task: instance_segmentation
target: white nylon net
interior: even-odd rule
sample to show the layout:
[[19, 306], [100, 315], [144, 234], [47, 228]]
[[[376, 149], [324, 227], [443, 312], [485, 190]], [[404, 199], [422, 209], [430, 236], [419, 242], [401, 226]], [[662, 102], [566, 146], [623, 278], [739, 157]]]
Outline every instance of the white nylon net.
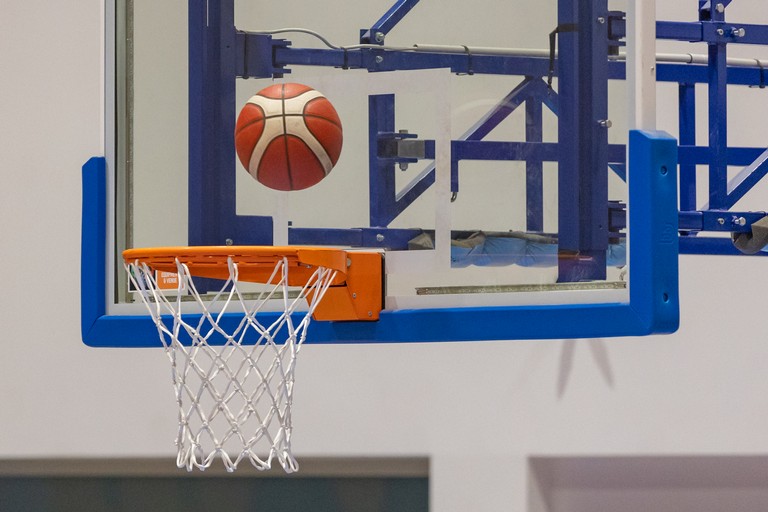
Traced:
[[[275, 266], [268, 288], [255, 299], [246, 300], [240, 289], [237, 264], [230, 258], [228, 262], [230, 277], [218, 293], [205, 301], [198, 293], [187, 266], [177, 260], [178, 288], [173, 295], [161, 293], [153, 271], [143, 263], [136, 262], [125, 265], [129, 277], [155, 323], [172, 366], [172, 376], [178, 408], [177, 464], [180, 468], [205, 470], [219, 456], [228, 471], [234, 471], [242, 460], [246, 459], [259, 470], [269, 469], [274, 457], [288, 473], [298, 470], [298, 465], [291, 451], [292, 418], [291, 413], [296, 357], [305, 338], [311, 315], [335, 276], [336, 271], [319, 267], [297, 295], [289, 298], [287, 279], [289, 267], [286, 259], [280, 259]], [[265, 313], [262, 308], [269, 300], [281, 300], [284, 313]], [[197, 313], [187, 314], [191, 303], [183, 297], [191, 297]], [[308, 303], [309, 310], [296, 312]]]

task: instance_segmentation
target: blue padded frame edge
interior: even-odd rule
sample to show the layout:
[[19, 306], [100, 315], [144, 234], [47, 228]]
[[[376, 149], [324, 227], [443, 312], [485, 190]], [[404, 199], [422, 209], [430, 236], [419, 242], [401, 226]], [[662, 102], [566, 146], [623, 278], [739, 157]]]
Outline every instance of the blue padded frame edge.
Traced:
[[[581, 338], [643, 335], [674, 332], [679, 326], [677, 208], [677, 145], [675, 139], [663, 132], [630, 132], [630, 189], [630, 277], [629, 302], [555, 306], [526, 306], [385, 311], [378, 322], [313, 322], [306, 340], [313, 343], [372, 342], [414, 342]], [[148, 316], [106, 316], [106, 166], [103, 158], [92, 158], [83, 168], [82, 299], [82, 336], [86, 345], [105, 347], [159, 347], [157, 330]], [[230, 313], [225, 320], [234, 323], [239, 321], [240, 315]]]
[[93, 157], [82, 167], [82, 222], [81, 245], [81, 332], [83, 340], [88, 344], [89, 333], [98, 319], [106, 313], [106, 248], [105, 244], [106, 224], [106, 160], [101, 157]]
[[86, 162], [82, 169], [82, 222], [81, 245], [81, 335], [84, 343], [89, 346], [112, 347], [139, 346], [160, 346], [156, 327], [148, 316], [110, 316], [106, 314], [107, 288], [106, 278], [107, 260], [107, 178], [106, 159], [102, 157], [93, 157]]

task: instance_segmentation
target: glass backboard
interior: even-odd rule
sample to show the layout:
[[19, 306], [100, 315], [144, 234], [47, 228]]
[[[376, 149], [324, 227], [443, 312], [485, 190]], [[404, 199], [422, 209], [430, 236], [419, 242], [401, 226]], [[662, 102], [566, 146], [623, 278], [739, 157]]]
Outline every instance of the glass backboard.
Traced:
[[[317, 322], [307, 341], [431, 341], [606, 336], [670, 332], [677, 327], [676, 141], [653, 129], [653, 70], [639, 57], [653, 50], [653, 12], [637, 11], [633, 1], [617, 1], [475, 2], [468, 17], [466, 1], [324, 2], [322, 9], [308, 9], [305, 2], [163, 1], [116, 2], [110, 11], [115, 28], [113, 145], [104, 161], [94, 160], [86, 166], [87, 193], [104, 195], [84, 215], [84, 277], [105, 299], [84, 306], [83, 335], [90, 345], [153, 346], [155, 334], [123, 272], [121, 254], [127, 248], [161, 246], [311, 245], [382, 253], [384, 265], [382, 316], [375, 322]], [[335, 107], [343, 128], [343, 147], [337, 164], [320, 183], [300, 191], [276, 191], [255, 180], [236, 156], [234, 136], [236, 117], [250, 97], [268, 86], [301, 83], [322, 93]], [[89, 220], [107, 218], [105, 227]]]

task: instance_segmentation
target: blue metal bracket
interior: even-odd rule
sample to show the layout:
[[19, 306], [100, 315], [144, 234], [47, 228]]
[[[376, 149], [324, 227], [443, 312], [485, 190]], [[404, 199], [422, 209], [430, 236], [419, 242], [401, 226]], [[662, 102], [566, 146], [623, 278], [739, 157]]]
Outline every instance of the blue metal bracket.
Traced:
[[738, 212], [726, 210], [708, 210], [704, 211], [681, 211], [679, 214], [679, 230], [689, 232], [705, 231], [714, 232], [747, 233], [751, 231], [752, 224], [765, 217], [766, 212]]
[[242, 78], [281, 78], [286, 74], [290, 73], [290, 70], [283, 66], [274, 66], [275, 56], [278, 49], [290, 47], [291, 42], [284, 39], [274, 39], [271, 35], [251, 33], [240, 31], [236, 31], [237, 54], [243, 57], [237, 60], [236, 76]]
[[[421, 173], [408, 185], [403, 190], [397, 191], [396, 186], [395, 165], [416, 162], [416, 158], [396, 157], [386, 154], [387, 141], [394, 141], [397, 146], [396, 136], [402, 140], [407, 139], [409, 135], [396, 132], [395, 121], [395, 95], [391, 94], [369, 95], [369, 197], [371, 198], [369, 208], [369, 222], [371, 227], [386, 227], [435, 182], [434, 165]], [[425, 158], [434, 158], [434, 142], [432, 140], [430, 153], [425, 145]], [[380, 155], [382, 150], [385, 154]]]
[[699, 19], [703, 21], [714, 20], [723, 20], [725, 8], [730, 4], [732, 0], [717, 0], [714, 2], [711, 0], [699, 0]]
[[385, 161], [389, 161], [400, 164], [400, 169], [405, 170], [410, 163], [415, 163], [422, 159], [434, 160], [435, 156], [435, 140], [418, 140], [418, 135], [402, 130], [398, 132], [386, 133], [379, 133], [376, 153], [379, 159]]

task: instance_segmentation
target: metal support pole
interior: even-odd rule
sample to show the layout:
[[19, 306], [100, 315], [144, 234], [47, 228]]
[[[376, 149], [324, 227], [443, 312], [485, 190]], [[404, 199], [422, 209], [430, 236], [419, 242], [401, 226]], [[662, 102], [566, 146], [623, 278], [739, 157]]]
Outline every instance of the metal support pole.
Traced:
[[[695, 84], [679, 84], [679, 137], [680, 145], [685, 146], [696, 146], [696, 119], [695, 88]], [[697, 182], [696, 175], [696, 164], [680, 163], [680, 211], [691, 211], [696, 210], [696, 186]]]
[[264, 216], [237, 216], [236, 211], [236, 166], [233, 151], [236, 108], [235, 97], [238, 62], [234, 7], [234, 0], [221, 0], [216, 8], [210, 8], [207, 0], [189, 0], [189, 119], [189, 139], [188, 240], [189, 245], [221, 245], [231, 243], [260, 245], [272, 243], [272, 218]]
[[234, 133], [228, 127], [234, 126], [236, 52], [230, 51], [235, 41], [234, 12], [234, 0], [222, 0], [217, 9], [209, 9], [207, 0], [189, 0], [189, 36], [190, 95], [189, 113], [190, 119], [189, 144], [190, 159], [189, 178], [189, 245], [223, 245], [227, 236], [223, 231], [229, 219], [234, 216], [234, 202], [227, 200], [235, 194], [234, 162], [227, 166], [226, 162], [232, 160], [231, 155], [234, 144]]
[[708, 71], [709, 95], [709, 145], [711, 156], [709, 167], [709, 207], [715, 209], [724, 208], [727, 198], [727, 82], [726, 43], [714, 43], [709, 45], [709, 57], [710, 63]]
[[[526, 161], [526, 204], [527, 208], [526, 219], [526, 229], [530, 232], [538, 232], [543, 231], [543, 163], [540, 158], [528, 157]], [[543, 142], [543, 112], [542, 101], [536, 97], [529, 97], [526, 102], [526, 142]]]
[[608, 177], [607, 130], [610, 125], [607, 115], [607, 60], [608, 50], [607, 27], [607, 0], [560, 0], [558, 10], [558, 23], [562, 30], [559, 35], [558, 54], [559, 73], [558, 86], [560, 99], [559, 136], [559, 179], [558, 184], [559, 282], [569, 282], [606, 279], [606, 252], [608, 245], [608, 210], [607, 183]]
[[396, 190], [395, 185], [395, 164], [390, 161], [380, 159], [377, 152], [379, 133], [393, 133], [395, 129], [395, 94], [390, 94], [369, 96], [369, 196], [370, 200], [369, 211], [369, 227], [386, 227], [393, 216], [390, 206], [395, 200]]

